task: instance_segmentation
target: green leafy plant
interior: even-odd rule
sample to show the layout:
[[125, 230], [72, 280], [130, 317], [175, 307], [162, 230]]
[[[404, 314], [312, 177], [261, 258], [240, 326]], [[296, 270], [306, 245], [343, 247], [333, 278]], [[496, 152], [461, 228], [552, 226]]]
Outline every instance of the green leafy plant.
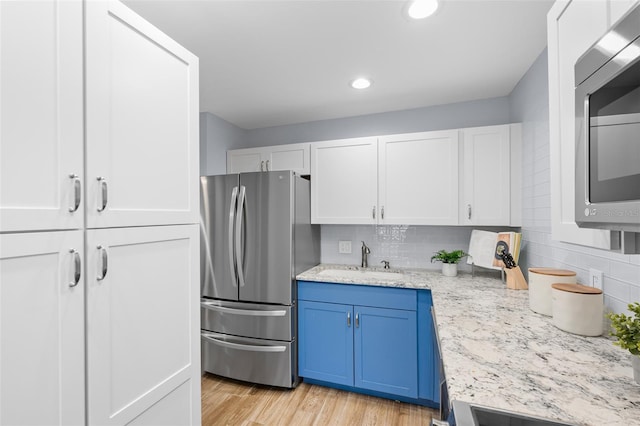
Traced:
[[431, 258], [431, 262], [438, 261], [445, 263], [452, 264], [456, 264], [464, 257], [469, 255], [461, 250], [457, 250], [450, 252], [445, 251], [447, 250], [440, 250], [434, 254]]
[[632, 355], [640, 356], [640, 303], [636, 302], [628, 305], [628, 309], [636, 315], [632, 316], [624, 315], [624, 313], [618, 314], [609, 313], [607, 316], [610, 320], [615, 331], [610, 334], [619, 339], [614, 344], [624, 349], [627, 349]]

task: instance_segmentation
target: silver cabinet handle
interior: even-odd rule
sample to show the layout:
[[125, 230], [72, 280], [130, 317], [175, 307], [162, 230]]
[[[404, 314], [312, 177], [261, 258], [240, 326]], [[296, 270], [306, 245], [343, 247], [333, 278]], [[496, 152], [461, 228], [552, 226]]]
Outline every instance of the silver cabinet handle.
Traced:
[[97, 248], [101, 253], [102, 265], [102, 275], [97, 277], [97, 280], [100, 281], [104, 280], [107, 274], [108, 266], [108, 256], [106, 248], [101, 245], [98, 245]]
[[276, 317], [282, 317], [286, 315], [286, 310], [252, 310], [238, 309], [221, 306], [211, 302], [201, 302], [201, 306], [204, 308], [216, 311], [238, 315], [251, 316]]
[[98, 182], [100, 183], [101, 189], [101, 207], [98, 208], [97, 211], [100, 212], [104, 211], [106, 208], [108, 200], [108, 190], [106, 178], [102, 177], [97, 177]]
[[376, 217], [376, 206], [374, 205], [372, 209], [372, 218], [375, 219]]
[[272, 346], [252, 345], [240, 344], [226, 341], [215, 338], [221, 336], [213, 334], [202, 334], [202, 338], [215, 344], [228, 348], [248, 351], [259, 352], [286, 352], [286, 346]]
[[240, 186], [240, 190], [238, 202], [237, 215], [235, 227], [235, 237], [236, 259], [236, 266], [240, 288], [245, 286], [243, 268], [243, 260], [242, 256], [243, 252], [243, 247], [241, 239], [242, 235], [241, 235], [243, 220], [244, 206], [245, 204], [246, 186]]
[[261, 161], [260, 170], [261, 172], [264, 171], [265, 161], [263, 161], [265, 160]]
[[73, 280], [69, 282], [69, 287], [73, 287], [77, 286], [80, 280], [81, 276], [81, 260], [79, 252], [75, 249], [72, 248], [68, 251], [73, 255], [74, 269], [74, 276]]
[[81, 182], [79, 176], [76, 174], [69, 174], [69, 178], [73, 180], [74, 190], [74, 202], [72, 207], [69, 207], [68, 211], [71, 213], [75, 212], [78, 210], [81, 200]]
[[270, 171], [270, 160], [267, 160], [266, 163], [266, 171]]
[[384, 219], [384, 206], [382, 206], [381, 209], [381, 219]]
[[228, 238], [228, 245], [229, 264], [230, 270], [232, 277], [232, 283], [233, 287], [237, 287], [237, 279], [236, 268], [234, 260], [233, 243], [234, 239], [233, 228], [235, 217], [237, 199], [238, 191], [238, 187], [235, 185], [232, 191], [231, 200], [229, 208], [229, 215]]
[[468, 214], [468, 219], [470, 220], [472, 216], [472, 208], [471, 204], [468, 204], [467, 208]]
[[359, 313], [356, 313], [355, 318], [355, 327], [358, 328], [359, 326]]
[[347, 312], [347, 327], [350, 327], [351, 325], [351, 313], [349, 312]]

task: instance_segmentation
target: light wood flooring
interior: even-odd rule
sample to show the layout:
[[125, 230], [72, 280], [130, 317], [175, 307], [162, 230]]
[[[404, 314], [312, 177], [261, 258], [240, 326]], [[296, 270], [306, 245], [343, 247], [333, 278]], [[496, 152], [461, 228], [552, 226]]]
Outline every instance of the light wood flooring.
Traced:
[[249, 384], [219, 377], [206, 373], [202, 379], [202, 425], [336, 425], [429, 425], [432, 415], [437, 416], [437, 412], [425, 407], [303, 383], [293, 390]]

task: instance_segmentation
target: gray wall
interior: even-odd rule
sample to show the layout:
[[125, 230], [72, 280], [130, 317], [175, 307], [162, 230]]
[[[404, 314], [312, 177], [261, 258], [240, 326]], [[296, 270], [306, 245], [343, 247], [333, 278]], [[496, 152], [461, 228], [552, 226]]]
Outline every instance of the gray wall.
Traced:
[[208, 112], [202, 112], [200, 115], [200, 175], [226, 174], [226, 151], [229, 149], [234, 149], [242, 147], [246, 136], [246, 131]]
[[448, 129], [509, 123], [509, 105], [507, 97], [497, 98], [421, 108], [415, 109], [320, 121], [250, 130], [246, 132], [245, 147], [253, 147], [358, 137]]
[[626, 312], [626, 304], [635, 301], [640, 301], [640, 255], [622, 255], [606, 251], [551, 240], [551, 219], [549, 121], [547, 54], [546, 49], [537, 59], [509, 96], [511, 121], [523, 123], [523, 224], [522, 228], [523, 238], [521, 265], [525, 271], [527, 267], [556, 267], [577, 271], [579, 282], [588, 283], [590, 267], [604, 271], [604, 282], [605, 304], [607, 308], [616, 312]]

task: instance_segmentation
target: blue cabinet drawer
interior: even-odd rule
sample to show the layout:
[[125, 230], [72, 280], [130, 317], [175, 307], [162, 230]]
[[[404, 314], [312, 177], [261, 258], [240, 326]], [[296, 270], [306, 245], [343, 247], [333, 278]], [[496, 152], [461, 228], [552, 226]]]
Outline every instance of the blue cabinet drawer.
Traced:
[[336, 303], [394, 309], [417, 311], [417, 290], [401, 288], [392, 288], [388, 287], [330, 283], [322, 282], [298, 281], [298, 299], [330, 303]]

